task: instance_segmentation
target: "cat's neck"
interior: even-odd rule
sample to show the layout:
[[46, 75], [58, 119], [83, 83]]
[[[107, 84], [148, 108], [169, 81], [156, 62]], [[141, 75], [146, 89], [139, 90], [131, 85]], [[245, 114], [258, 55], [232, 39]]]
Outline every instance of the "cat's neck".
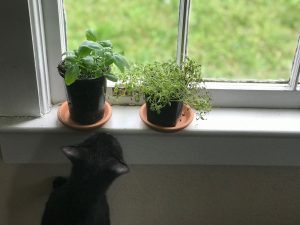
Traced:
[[97, 204], [95, 203], [101, 201], [101, 199], [106, 199], [106, 192], [107, 188], [105, 188], [101, 185], [98, 184], [91, 181], [84, 180], [80, 181], [78, 178], [74, 179], [72, 179], [72, 175], [66, 184], [66, 187], [71, 197], [71, 201], [79, 202], [81, 203], [77, 206], [79, 207], [83, 206], [87, 208], [92, 205]]
[[79, 192], [78, 193], [82, 191], [92, 193], [90, 194], [102, 195], [106, 193], [106, 192], [113, 180], [112, 178], [105, 176], [96, 178], [92, 176], [87, 176], [86, 174], [80, 173], [76, 173], [76, 171], [72, 171], [68, 182], [70, 187], [77, 190]]

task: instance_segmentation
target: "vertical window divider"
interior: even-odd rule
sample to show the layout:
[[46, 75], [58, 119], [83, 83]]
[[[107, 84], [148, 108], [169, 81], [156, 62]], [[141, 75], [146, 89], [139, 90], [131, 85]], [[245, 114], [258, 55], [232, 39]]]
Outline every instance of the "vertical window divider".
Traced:
[[37, 0], [41, 2], [43, 12], [44, 26], [44, 32], [46, 37], [45, 42], [46, 52], [48, 60], [48, 72], [49, 76], [48, 80], [50, 88], [51, 101], [51, 105], [57, 104], [66, 100], [65, 91], [65, 86], [63, 80], [59, 75], [57, 69], [57, 64], [61, 61], [62, 53], [66, 51], [66, 34], [65, 29], [66, 25], [64, 11], [64, 7], [63, 0], [55, 0], [51, 1], [47, 0]]
[[189, 17], [190, 7], [190, 0], [180, 0], [179, 11], [178, 31], [177, 48], [177, 64], [180, 66], [187, 54], [188, 34]]
[[300, 70], [300, 37], [299, 35], [297, 46], [295, 52], [293, 63], [292, 67], [290, 80], [289, 83], [290, 86], [293, 91], [296, 91], [299, 78]]
[[59, 11], [58, 9], [59, 22], [60, 20], [59, 26], [61, 43], [62, 48], [61, 46], [63, 52], [67, 51], [67, 35], [66, 26], [67, 28], [66, 19], [66, 13], [64, 5], [64, 1], [62, 0], [57, 0], [58, 7]]
[[46, 52], [45, 37], [44, 28], [43, 13], [41, 4], [41, 0], [28, 0], [28, 6], [30, 18], [32, 38], [33, 49], [35, 61], [36, 76], [38, 91], [39, 102], [40, 112], [42, 115], [48, 113], [50, 110], [51, 105], [50, 94], [49, 80], [48, 67], [48, 61]]

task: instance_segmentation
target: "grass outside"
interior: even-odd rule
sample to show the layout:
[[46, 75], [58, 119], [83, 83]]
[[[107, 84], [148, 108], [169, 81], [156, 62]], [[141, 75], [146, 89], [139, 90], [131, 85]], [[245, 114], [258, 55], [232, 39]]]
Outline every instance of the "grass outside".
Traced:
[[[190, 17], [189, 56], [200, 61], [203, 66], [203, 71], [206, 78], [236, 79], [285, 80], [289, 78], [293, 57], [300, 28], [300, 0], [255, 0], [251, 1], [243, 0], [216, 0], [204, 1], [194, 0], [192, 4], [192, 9]], [[75, 49], [84, 39], [84, 31], [88, 28], [95, 28], [100, 35], [101, 39], [111, 39], [116, 49], [124, 53], [131, 62], [147, 62], [157, 60], [176, 59], [178, 11], [179, 1], [173, 0], [65, 0], [65, 5], [67, 16], [67, 35], [69, 49]]]

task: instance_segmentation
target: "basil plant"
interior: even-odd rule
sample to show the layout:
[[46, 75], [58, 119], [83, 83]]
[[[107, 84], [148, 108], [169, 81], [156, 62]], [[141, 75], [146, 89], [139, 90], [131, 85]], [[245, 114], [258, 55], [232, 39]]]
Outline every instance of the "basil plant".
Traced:
[[63, 54], [65, 57], [58, 67], [60, 74], [64, 74], [63, 75], [66, 85], [70, 85], [79, 79], [91, 79], [98, 78], [104, 76], [109, 80], [116, 82], [119, 79], [115, 75], [111, 73], [111, 67], [113, 64], [122, 72], [124, 72], [125, 68], [129, 68], [129, 65], [125, 57], [120, 54], [113, 51], [113, 46], [111, 40], [106, 40], [102, 41], [98, 40], [95, 34], [92, 30], [87, 30], [85, 36], [86, 34], [86, 40], [81, 43], [78, 49], [72, 51], [68, 51]]

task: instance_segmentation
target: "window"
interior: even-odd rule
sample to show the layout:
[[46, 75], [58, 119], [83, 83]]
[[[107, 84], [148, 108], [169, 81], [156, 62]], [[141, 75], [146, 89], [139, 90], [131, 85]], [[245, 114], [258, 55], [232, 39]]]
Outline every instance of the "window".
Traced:
[[287, 82], [289, 78], [300, 26], [299, 2], [292, 0], [275, 0], [271, 1], [265, 0], [250, 1], [244, 0], [230, 0], [226, 1], [218, 0], [212, 0], [207, 2], [199, 1], [192, 1], [191, 7], [189, 37], [188, 54], [193, 57], [198, 59], [202, 62], [204, 75], [209, 79], [265, 81], [274, 81]]
[[[176, 57], [176, 53], [178, 13], [178, 0], [159, 0], [152, 1], [150, 5], [148, 0], [135, 0], [131, 1], [115, 0], [105, 1], [107, 0], [86, 0], [83, 3], [89, 7], [82, 7], [82, 0], [64, 0], [66, 16], [66, 31], [68, 43], [68, 49], [73, 50], [85, 39], [84, 32], [87, 28], [91, 28], [97, 31], [101, 39], [110, 39], [114, 45], [115, 50], [124, 52], [128, 60], [140, 63], [149, 61], [170, 59]], [[90, 7], [92, 5], [96, 6]]]
[[[276, 108], [300, 108], [300, 95], [296, 85], [298, 80], [300, 60], [300, 50], [298, 45], [295, 55], [289, 50], [291, 57], [291, 61], [286, 64], [292, 64], [291, 74], [290, 77], [283, 77], [287, 81], [273, 82], [266, 82], [258, 81], [242, 82], [235, 80], [228, 82], [224, 82], [221, 80], [208, 80], [207, 86], [212, 96], [214, 106], [219, 107], [253, 107]], [[62, 0], [54, 1], [49, 1], [43, 0], [43, 9], [46, 41], [46, 45], [49, 68], [54, 68], [50, 75], [50, 81], [52, 100], [55, 103], [61, 101], [64, 97], [63, 93], [60, 93], [63, 85], [55, 71], [57, 63], [60, 59], [60, 53], [63, 51], [65, 34], [64, 30], [63, 5]], [[194, 1], [192, 6], [190, 0], [182, 0], [179, 2], [170, 0], [171, 3], [176, 2], [179, 7], [179, 20], [177, 55], [179, 61], [183, 57], [189, 52], [193, 55], [192, 49], [199, 48], [196, 41], [193, 41], [193, 37], [199, 28], [195, 25], [195, 18], [193, 18], [193, 7], [199, 7], [200, 1]], [[167, 29], [171, 33], [169, 41], [174, 39], [174, 24]], [[175, 8], [172, 8], [169, 16], [174, 17]], [[115, 31], [112, 31], [112, 40], [116, 35], [117, 28]], [[135, 32], [136, 38], [143, 38], [137, 34]], [[144, 57], [145, 62], [151, 58]], [[59, 18], [54, 21], [48, 18]], [[171, 49], [167, 55], [173, 54]], [[132, 12], [139, 9], [131, 8]], [[297, 35], [296, 30], [293, 39]], [[148, 6], [150, 4], [156, 4], [147, 2]], [[142, 7], [141, 4], [135, 7]], [[210, 70], [205, 69], [205, 73]], [[147, 15], [151, 17], [156, 15]], [[295, 39], [295, 48], [297, 43]], [[163, 24], [160, 25], [165, 29]], [[160, 1], [162, 5], [164, 1]], [[109, 30], [109, 27], [104, 28]], [[82, 29], [81, 31], [77, 33], [82, 33]]]

